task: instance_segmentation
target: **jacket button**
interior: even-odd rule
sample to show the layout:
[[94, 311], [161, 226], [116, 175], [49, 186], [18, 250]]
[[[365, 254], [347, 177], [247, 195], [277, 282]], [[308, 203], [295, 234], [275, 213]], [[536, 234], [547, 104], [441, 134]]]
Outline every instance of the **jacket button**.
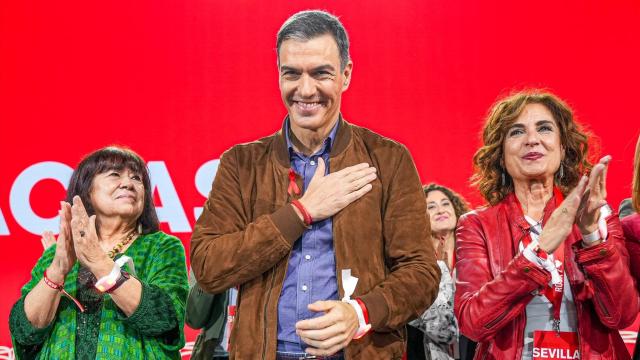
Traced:
[[600, 255], [602, 256], [606, 255], [607, 251], [606, 249], [600, 249], [599, 252]]
[[529, 266], [525, 266], [523, 269], [523, 270], [525, 273], [529, 273], [530, 272], [530, 268]]

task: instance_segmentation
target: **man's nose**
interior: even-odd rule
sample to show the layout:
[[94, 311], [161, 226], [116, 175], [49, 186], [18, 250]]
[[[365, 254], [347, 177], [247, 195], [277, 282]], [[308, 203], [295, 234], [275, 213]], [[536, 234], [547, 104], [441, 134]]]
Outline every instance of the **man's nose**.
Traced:
[[315, 93], [316, 89], [314, 80], [309, 76], [305, 74], [301, 77], [298, 91], [299, 91], [300, 96], [304, 97], [305, 98], [312, 97]]

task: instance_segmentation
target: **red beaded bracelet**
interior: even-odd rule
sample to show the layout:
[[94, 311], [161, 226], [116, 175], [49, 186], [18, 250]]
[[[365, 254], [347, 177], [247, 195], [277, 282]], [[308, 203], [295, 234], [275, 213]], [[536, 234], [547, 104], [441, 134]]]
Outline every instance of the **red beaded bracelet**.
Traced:
[[311, 226], [313, 220], [309, 213], [308, 212], [301, 203], [297, 200], [293, 200], [292, 203], [302, 214], [303, 216], [303, 220], [306, 226]]
[[55, 290], [62, 292], [63, 294], [74, 302], [81, 312], [84, 312], [85, 310], [81, 303], [67, 292], [64, 289], [64, 282], [61, 284], [56, 283], [47, 277], [47, 272], [46, 268], [43, 275], [43, 279], [46, 285], [50, 287]]

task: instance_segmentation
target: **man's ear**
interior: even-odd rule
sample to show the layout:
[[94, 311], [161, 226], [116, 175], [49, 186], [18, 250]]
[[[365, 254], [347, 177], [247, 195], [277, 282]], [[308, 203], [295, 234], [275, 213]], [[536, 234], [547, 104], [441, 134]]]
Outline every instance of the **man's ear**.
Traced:
[[344, 80], [343, 84], [342, 85], [342, 90], [343, 92], [347, 90], [350, 84], [351, 80], [352, 73], [353, 67], [353, 62], [349, 61], [342, 72]]

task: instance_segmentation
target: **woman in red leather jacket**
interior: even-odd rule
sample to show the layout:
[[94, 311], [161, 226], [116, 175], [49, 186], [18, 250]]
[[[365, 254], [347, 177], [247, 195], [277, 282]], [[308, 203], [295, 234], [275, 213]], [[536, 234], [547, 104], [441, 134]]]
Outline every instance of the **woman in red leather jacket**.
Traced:
[[[490, 206], [464, 215], [458, 223], [457, 245], [455, 310], [461, 333], [479, 342], [474, 359], [629, 359], [629, 354], [617, 330], [631, 324], [638, 312], [638, 294], [629, 270], [629, 261], [619, 220], [606, 204], [606, 172], [611, 157], [605, 156], [593, 167], [587, 160], [587, 136], [580, 129], [567, 105], [550, 93], [533, 90], [514, 94], [497, 102], [490, 112], [483, 131], [483, 145], [474, 156], [475, 182]], [[588, 177], [581, 174], [591, 171]]]

